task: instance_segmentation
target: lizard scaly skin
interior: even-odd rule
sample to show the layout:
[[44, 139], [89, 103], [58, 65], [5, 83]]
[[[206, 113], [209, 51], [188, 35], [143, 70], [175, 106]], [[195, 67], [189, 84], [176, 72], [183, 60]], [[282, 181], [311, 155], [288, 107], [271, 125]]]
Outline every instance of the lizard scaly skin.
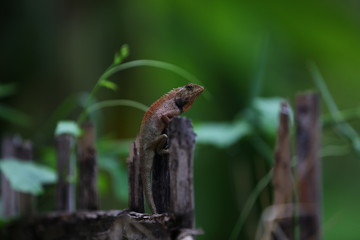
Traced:
[[175, 116], [177, 116], [189, 109], [197, 97], [203, 92], [204, 88], [201, 86], [190, 83], [184, 86], [174, 89], [159, 99], [151, 105], [145, 114], [142, 121], [140, 132], [138, 136], [139, 144], [140, 170], [144, 191], [145, 197], [152, 212], [156, 213], [156, 207], [153, 198], [151, 180], [151, 175], [153, 164], [153, 160], [156, 153], [161, 154], [167, 153], [167, 149], [165, 149], [167, 139], [167, 135], [162, 133], [167, 126], [170, 120]]

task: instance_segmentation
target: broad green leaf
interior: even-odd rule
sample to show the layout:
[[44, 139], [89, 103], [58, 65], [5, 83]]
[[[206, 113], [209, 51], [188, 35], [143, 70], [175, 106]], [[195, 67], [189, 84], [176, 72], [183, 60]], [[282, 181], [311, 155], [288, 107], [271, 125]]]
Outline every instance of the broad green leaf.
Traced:
[[12, 188], [18, 191], [32, 194], [37, 195], [43, 192], [43, 184], [55, 183], [57, 179], [55, 172], [51, 169], [47, 167], [37, 164], [30, 162], [21, 161], [16, 159], [2, 159], [0, 162], [0, 169], [5, 176], [9, 181]]
[[239, 121], [234, 123], [202, 123], [195, 126], [195, 131], [197, 135], [197, 143], [204, 144], [208, 144], [224, 148], [229, 146], [235, 143], [245, 136], [251, 133], [251, 126], [245, 121]]
[[76, 122], [72, 121], [61, 121], [59, 122], [58, 123], [55, 132], [55, 136], [58, 136], [62, 134], [68, 134], [72, 135], [76, 137], [80, 136], [81, 132], [81, 130], [78, 126]]
[[115, 91], [116, 89], [117, 91], [117, 85], [114, 83], [108, 80], [104, 79], [103, 79], [99, 81], [99, 85], [104, 87]]
[[[253, 105], [254, 110], [257, 117], [260, 129], [266, 134], [270, 136], [275, 136], [278, 128], [280, 108], [281, 104], [284, 100], [280, 98], [256, 98]], [[290, 111], [290, 117], [292, 117], [292, 113]]]
[[12, 123], [25, 127], [30, 125], [30, 117], [27, 115], [13, 108], [0, 104], [0, 118], [4, 119]]

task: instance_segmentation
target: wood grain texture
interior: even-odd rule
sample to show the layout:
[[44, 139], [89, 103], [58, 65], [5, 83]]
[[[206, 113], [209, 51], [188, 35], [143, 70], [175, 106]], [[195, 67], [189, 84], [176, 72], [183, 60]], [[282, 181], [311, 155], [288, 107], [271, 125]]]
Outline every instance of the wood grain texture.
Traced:
[[57, 166], [57, 170], [58, 180], [56, 187], [56, 210], [61, 211], [66, 211], [71, 212], [75, 210], [75, 186], [73, 182], [69, 180], [74, 178], [74, 164], [71, 160], [71, 155], [74, 145], [75, 140], [73, 135], [67, 134], [62, 134], [56, 137]]
[[[277, 139], [277, 143], [275, 149], [275, 162], [273, 172], [272, 182], [274, 190], [273, 209], [276, 217], [275, 218], [276, 224], [279, 229], [273, 229], [272, 235], [272, 239], [282, 240], [284, 235], [288, 240], [294, 239], [294, 213], [295, 213], [293, 205], [293, 182], [291, 162], [291, 151], [290, 128], [290, 110], [287, 102], [282, 102], [279, 117], [279, 123]], [[282, 234], [280, 237], [279, 232], [280, 230]]]
[[[35, 210], [35, 198], [32, 194], [24, 193], [19, 193], [19, 209], [20, 215], [25, 216], [31, 215], [34, 214]], [[16, 154], [17, 158], [23, 161], [27, 161], [32, 162], [33, 160], [33, 146], [32, 142], [28, 141], [22, 141], [20, 145], [18, 147], [16, 151]]]
[[193, 229], [195, 226], [195, 213], [193, 171], [193, 159], [195, 143], [195, 134], [190, 120], [183, 117], [176, 117], [169, 126], [169, 153], [170, 151], [169, 159], [170, 181], [170, 207], [169, 212], [174, 214], [179, 221], [179, 227]]
[[132, 211], [142, 213], [144, 212], [144, 200], [143, 189], [140, 171], [140, 161], [138, 153], [138, 141], [137, 139], [131, 144], [130, 149], [130, 156], [128, 160], [128, 173], [129, 195], [129, 210]]
[[320, 99], [318, 95], [314, 93], [308, 93], [297, 96], [296, 101], [296, 111], [295, 115], [296, 133], [297, 163], [297, 186], [299, 201], [299, 209], [300, 239], [305, 240], [317, 240], [321, 239], [321, 225], [320, 221], [321, 217], [321, 163], [319, 155], [320, 139], [320, 132], [321, 128], [320, 123]]
[[[19, 213], [19, 195], [16, 191], [12, 189], [10, 183], [1, 172], [1, 185], [2, 207], [2, 214], [4, 218], [9, 218], [17, 216]], [[4, 136], [2, 140], [2, 159], [11, 159], [16, 158], [16, 150], [20, 144], [21, 138], [14, 136]]]
[[77, 197], [78, 201], [78, 209], [83, 210], [99, 210], [99, 200], [97, 188], [97, 159], [95, 145], [95, 129], [92, 123], [88, 122], [82, 124], [81, 127], [83, 132], [78, 141], [77, 148], [78, 167], [79, 181]]
[[153, 240], [157, 239], [168, 240], [173, 239], [174, 231], [174, 223], [172, 218], [167, 214], [158, 214], [150, 215], [126, 211], [80, 211], [76, 213], [53, 213], [25, 219], [25, 218], [14, 221], [6, 226], [6, 231], [0, 231], [0, 238], [8, 240], [35, 240], [39, 239], [46, 240], [77, 240], [81, 239], [104, 240], [125, 240], [129, 239], [146, 240]]

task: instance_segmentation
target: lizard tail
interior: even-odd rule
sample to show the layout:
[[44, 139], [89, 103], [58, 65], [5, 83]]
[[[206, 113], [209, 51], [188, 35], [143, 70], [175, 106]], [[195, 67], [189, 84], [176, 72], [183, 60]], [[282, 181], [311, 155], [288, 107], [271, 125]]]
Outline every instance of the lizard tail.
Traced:
[[152, 212], [153, 213], [157, 213], [156, 207], [154, 201], [152, 191], [152, 185], [150, 179], [151, 181], [151, 170], [149, 171], [144, 171], [146, 172], [146, 176], [143, 177], [143, 184], [145, 196], [146, 199], [149, 207]]

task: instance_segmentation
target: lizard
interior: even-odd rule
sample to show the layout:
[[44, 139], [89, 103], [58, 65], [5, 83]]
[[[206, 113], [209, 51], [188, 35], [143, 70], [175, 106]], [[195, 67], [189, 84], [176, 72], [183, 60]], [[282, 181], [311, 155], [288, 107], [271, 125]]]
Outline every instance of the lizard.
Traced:
[[204, 89], [202, 86], [191, 83], [185, 84], [185, 86], [173, 89], [155, 102], [150, 106], [144, 115], [141, 125], [139, 134], [137, 138], [139, 144], [140, 174], [144, 190], [144, 195], [150, 209], [153, 213], [157, 213], [152, 193], [151, 176], [155, 154], [167, 154], [169, 150], [165, 148], [167, 143], [167, 135], [163, 133], [164, 129], [166, 128], [173, 117], [189, 110], [197, 97], [202, 93]]

